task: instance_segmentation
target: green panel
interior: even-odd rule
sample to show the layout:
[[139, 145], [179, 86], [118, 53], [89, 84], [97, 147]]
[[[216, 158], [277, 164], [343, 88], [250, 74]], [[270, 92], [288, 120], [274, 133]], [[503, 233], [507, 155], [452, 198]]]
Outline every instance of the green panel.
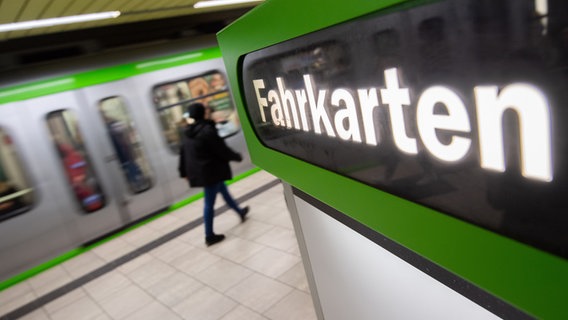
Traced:
[[0, 104], [8, 103], [76, 89], [90, 86], [119, 80], [146, 73], [168, 68], [204, 61], [222, 57], [218, 46], [201, 50], [127, 64], [103, 68], [64, 77], [60, 77], [11, 87], [0, 88]]
[[[254, 163], [283, 180], [333, 207], [448, 270], [460, 276], [524, 311], [539, 318], [554, 319], [568, 319], [568, 310], [565, 306], [566, 295], [565, 291], [568, 286], [568, 261], [414, 203], [402, 199], [283, 154], [263, 147], [255, 135], [245, 112], [243, 96], [239, 88], [239, 64], [247, 53], [382, 9], [397, 10], [393, 5], [405, 2], [393, 0], [381, 1], [356, 0], [352, 1], [326, 0], [268, 0], [219, 33], [218, 38], [249, 150]], [[407, 1], [403, 5], [414, 6], [428, 1]]]

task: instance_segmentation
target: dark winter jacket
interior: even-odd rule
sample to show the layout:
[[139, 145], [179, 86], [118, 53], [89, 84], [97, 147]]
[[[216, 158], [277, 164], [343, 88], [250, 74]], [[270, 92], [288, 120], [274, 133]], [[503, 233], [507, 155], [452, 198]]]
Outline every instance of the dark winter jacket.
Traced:
[[223, 181], [231, 179], [232, 175], [231, 169], [229, 165], [229, 161], [242, 161], [241, 155], [229, 148], [218, 134], [214, 122], [209, 120], [200, 120], [190, 125], [185, 130], [180, 151], [179, 173], [180, 177], [188, 179], [191, 187], [197, 187], [208, 186]]

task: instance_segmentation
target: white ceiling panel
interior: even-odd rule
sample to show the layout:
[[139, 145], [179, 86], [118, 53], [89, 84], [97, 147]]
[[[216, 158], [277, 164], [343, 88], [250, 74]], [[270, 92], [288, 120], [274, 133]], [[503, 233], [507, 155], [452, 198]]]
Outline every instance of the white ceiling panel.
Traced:
[[122, 15], [115, 19], [110, 19], [93, 22], [48, 27], [31, 31], [0, 32], [0, 40], [11, 39], [41, 34], [47, 34], [89, 28], [162, 18], [216, 11], [254, 6], [256, 3], [245, 5], [235, 5], [218, 9], [195, 10], [191, 6], [199, 0], [158, 0], [152, 1], [144, 0], [24, 0], [0, 0], [0, 23], [6, 23], [75, 15], [108, 11], [121, 11]]
[[26, 1], [18, 1], [2, 0], [0, 4], [0, 23], [9, 23], [17, 21], [22, 5], [26, 3]]

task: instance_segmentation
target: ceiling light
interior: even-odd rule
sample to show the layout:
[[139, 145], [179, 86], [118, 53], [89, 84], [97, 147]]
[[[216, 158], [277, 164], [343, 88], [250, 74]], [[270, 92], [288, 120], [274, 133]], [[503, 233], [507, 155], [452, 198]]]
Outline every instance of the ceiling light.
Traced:
[[97, 20], [115, 18], [121, 14], [120, 11], [112, 11], [108, 12], [104, 12], [80, 15], [62, 17], [45, 19], [27, 21], [4, 24], [0, 24], [0, 32], [3, 32], [19, 30], [25, 30], [35, 28], [46, 27], [64, 24], [69, 24]]
[[202, 8], [218, 6], [224, 6], [228, 5], [245, 3], [252, 2], [258, 2], [262, 0], [211, 0], [209, 1], [200, 1], [194, 4], [193, 7], [197, 9], [198, 8]]

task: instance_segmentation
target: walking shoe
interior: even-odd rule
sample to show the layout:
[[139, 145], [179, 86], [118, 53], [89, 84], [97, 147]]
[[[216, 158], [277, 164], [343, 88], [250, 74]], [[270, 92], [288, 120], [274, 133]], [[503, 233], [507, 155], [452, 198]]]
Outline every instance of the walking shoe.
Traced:
[[247, 213], [249, 212], [249, 206], [247, 206], [243, 208], [239, 214], [240, 218], [241, 218], [241, 222], [245, 222]]
[[207, 246], [210, 246], [216, 243], [223, 241], [225, 238], [226, 237], [222, 234], [215, 234], [211, 236], [207, 236], [205, 241]]

